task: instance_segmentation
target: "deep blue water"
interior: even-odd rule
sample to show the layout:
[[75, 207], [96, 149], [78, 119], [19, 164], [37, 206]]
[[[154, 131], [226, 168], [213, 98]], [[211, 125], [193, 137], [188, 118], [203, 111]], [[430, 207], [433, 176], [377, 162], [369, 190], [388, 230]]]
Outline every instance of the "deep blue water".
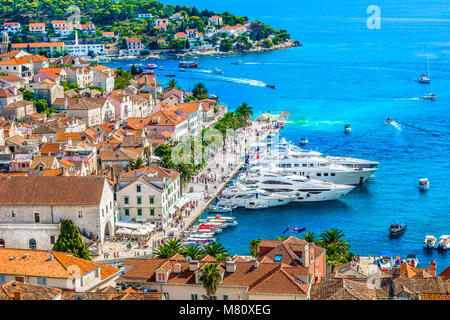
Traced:
[[[226, 230], [217, 239], [234, 254], [248, 254], [248, 241], [257, 238], [272, 238], [278, 235], [288, 226], [303, 226], [317, 234], [328, 228], [338, 228], [343, 230], [355, 253], [362, 255], [375, 255], [381, 250], [389, 250], [396, 256], [404, 257], [411, 252], [418, 255], [421, 266], [427, 266], [432, 258], [438, 263], [438, 272], [449, 266], [450, 254], [434, 252], [427, 255], [422, 249], [425, 234], [441, 235], [450, 233], [450, 161], [449, 125], [450, 51], [450, 7], [446, 0], [376, 1], [381, 9], [381, 30], [366, 29], [367, 8], [373, 1], [327, 0], [318, 2], [285, 0], [278, 1], [276, 8], [272, 1], [262, 0], [214, 2], [203, 0], [178, 0], [169, 3], [193, 5], [200, 9], [207, 8], [260, 20], [279, 29], [287, 29], [292, 38], [302, 41], [303, 47], [266, 53], [248, 54], [221, 58], [207, 57], [199, 59], [199, 70], [191, 73], [177, 73], [176, 79], [184, 88], [192, 88], [195, 82], [201, 81], [232, 110], [245, 101], [258, 113], [289, 110], [292, 122], [283, 129], [282, 136], [297, 143], [301, 137], [308, 137], [310, 147], [327, 154], [359, 157], [380, 161], [379, 170], [372, 179], [339, 201], [313, 204], [293, 204], [273, 210], [255, 211], [238, 210], [235, 214], [239, 223], [237, 228]], [[408, 230], [398, 239], [389, 239], [387, 229], [394, 221], [408, 224]], [[426, 71], [425, 53], [427, 51], [432, 80], [431, 85], [423, 85], [413, 81], [418, 74]], [[165, 71], [155, 71], [158, 75], [176, 70], [177, 61], [163, 60], [154, 62], [165, 66]], [[419, 177], [429, 177], [431, 189], [421, 194], [416, 187]], [[276, 90], [254, 85], [258, 82], [238, 83], [246, 79], [276, 84]], [[402, 132], [383, 123], [388, 116], [403, 125]], [[435, 102], [415, 99], [434, 91], [440, 98]], [[218, 67], [224, 71], [223, 76], [204, 72]], [[345, 135], [342, 128], [349, 122], [353, 129], [351, 135]], [[165, 84], [169, 79], [159, 75], [158, 81]], [[239, 65], [230, 64], [239, 59], [244, 63]]]

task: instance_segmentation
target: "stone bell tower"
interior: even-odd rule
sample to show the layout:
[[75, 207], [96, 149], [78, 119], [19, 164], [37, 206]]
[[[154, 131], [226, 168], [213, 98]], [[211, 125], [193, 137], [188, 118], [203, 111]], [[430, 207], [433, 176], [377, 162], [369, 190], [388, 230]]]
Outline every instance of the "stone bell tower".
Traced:
[[10, 43], [8, 34], [5, 32], [2, 33], [1, 48], [1, 54], [8, 52], [9, 43]]

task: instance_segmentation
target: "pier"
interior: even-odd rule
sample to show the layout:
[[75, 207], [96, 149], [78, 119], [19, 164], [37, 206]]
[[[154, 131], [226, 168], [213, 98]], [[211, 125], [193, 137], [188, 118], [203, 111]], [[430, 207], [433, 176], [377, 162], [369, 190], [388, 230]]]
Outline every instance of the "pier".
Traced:
[[[170, 225], [164, 230], [156, 232], [149, 241], [149, 246], [146, 248], [139, 248], [135, 242], [130, 250], [126, 248], [127, 242], [119, 242], [109, 241], [102, 246], [102, 254], [93, 259], [98, 262], [108, 264], [121, 264], [125, 258], [132, 258], [148, 257], [158, 246], [158, 244], [167, 239], [170, 230], [177, 230], [173, 232], [173, 237], [181, 237], [185, 231], [192, 227], [208, 208], [210, 204], [214, 201], [220, 193], [237, 174], [245, 162], [245, 158], [251, 145], [267, 138], [274, 128], [270, 121], [264, 120], [256, 120], [248, 127], [236, 130], [233, 134], [225, 137], [224, 148], [218, 148], [217, 152], [207, 163], [182, 189], [182, 198], [186, 199], [189, 208], [177, 212], [175, 218], [180, 222], [171, 221]], [[112, 257], [114, 252], [119, 253], [119, 256], [112, 259], [102, 257], [105, 253]], [[204, 178], [213, 179], [214, 182], [204, 182]], [[269, 120], [275, 120], [277, 116], [271, 115]], [[189, 205], [194, 203], [198, 204], [192, 208]], [[283, 119], [283, 115], [279, 118]], [[264, 119], [264, 117], [258, 119]]]

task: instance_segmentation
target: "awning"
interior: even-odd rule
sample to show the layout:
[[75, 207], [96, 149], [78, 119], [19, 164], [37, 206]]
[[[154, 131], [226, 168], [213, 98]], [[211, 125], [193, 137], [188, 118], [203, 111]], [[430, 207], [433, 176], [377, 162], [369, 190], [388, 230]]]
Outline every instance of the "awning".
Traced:
[[183, 198], [180, 198], [174, 206], [180, 209], [191, 200], [185, 197], [181, 197]]
[[119, 229], [114, 233], [119, 234], [124, 234], [128, 235], [132, 233], [132, 230], [125, 228], [121, 228]]
[[136, 217], [135, 220], [138, 221], [147, 221], [147, 218], [145, 217]]

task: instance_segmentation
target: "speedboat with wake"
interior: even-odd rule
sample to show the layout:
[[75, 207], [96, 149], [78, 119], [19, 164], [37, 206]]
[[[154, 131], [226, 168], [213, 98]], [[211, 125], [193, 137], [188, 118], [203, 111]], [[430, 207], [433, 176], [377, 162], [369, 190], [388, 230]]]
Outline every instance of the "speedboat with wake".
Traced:
[[217, 68], [215, 68], [214, 71], [215, 74], [223, 74], [223, 71], [221, 69]]
[[429, 94], [424, 96], [422, 99], [427, 100], [435, 101], [438, 98], [435, 93], [429, 93]]
[[389, 116], [385, 121], [386, 124], [389, 124], [400, 130], [401, 130], [401, 128], [400, 124], [399, 124], [391, 119]]

